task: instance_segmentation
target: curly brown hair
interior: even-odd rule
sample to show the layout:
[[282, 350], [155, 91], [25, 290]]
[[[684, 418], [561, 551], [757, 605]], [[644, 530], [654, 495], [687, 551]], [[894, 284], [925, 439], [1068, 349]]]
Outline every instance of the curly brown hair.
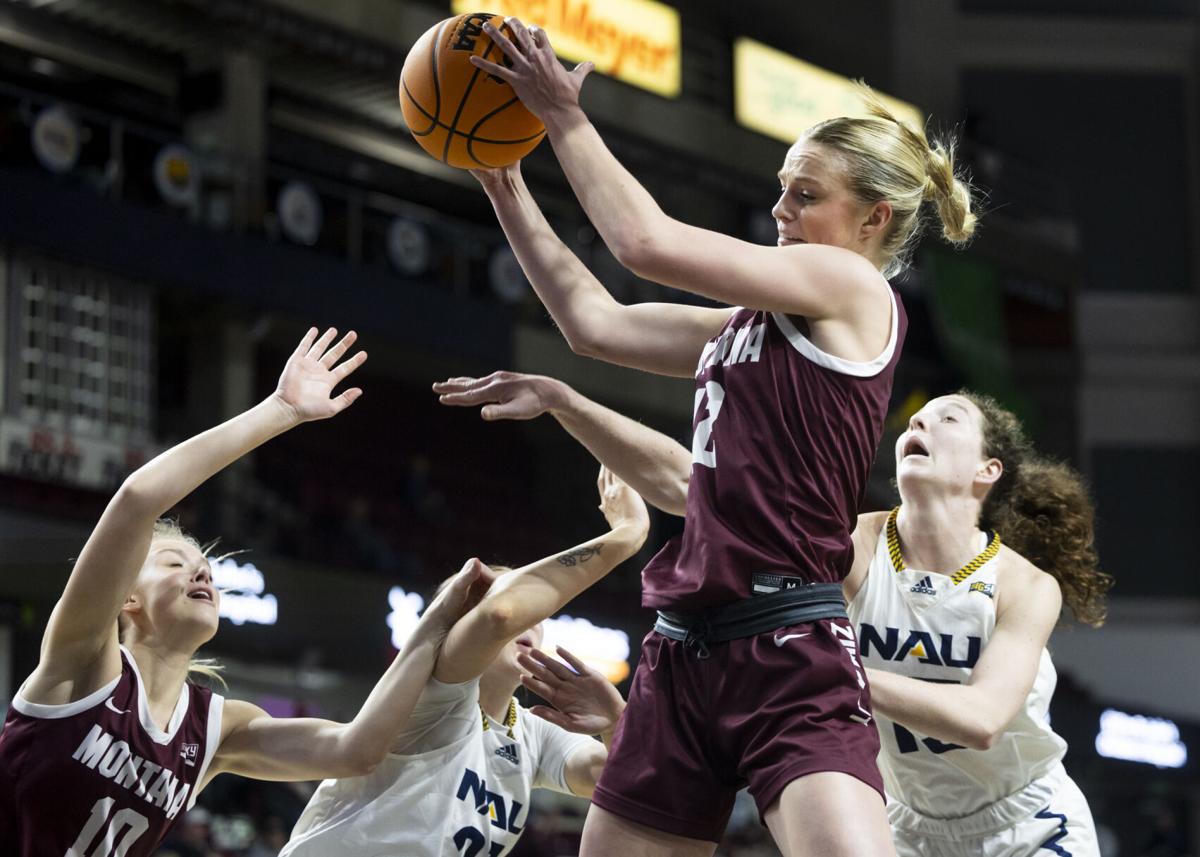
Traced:
[[1069, 466], [1037, 454], [1017, 417], [989, 396], [963, 390], [957, 393], [974, 403], [983, 415], [983, 454], [1001, 460], [1004, 472], [984, 500], [980, 525], [1000, 533], [1005, 542], [1032, 563], [1054, 576], [1060, 584], [1065, 602], [1078, 622], [1095, 627], [1102, 625], [1107, 615], [1105, 596], [1114, 583], [1112, 576], [1100, 570], [1094, 543], [1094, 506], [1082, 476]]

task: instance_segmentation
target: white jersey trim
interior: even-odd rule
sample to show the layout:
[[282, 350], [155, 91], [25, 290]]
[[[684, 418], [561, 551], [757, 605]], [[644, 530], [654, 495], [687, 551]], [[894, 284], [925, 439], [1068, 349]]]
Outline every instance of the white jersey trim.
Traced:
[[122, 645], [121, 652], [129, 661], [136, 681], [138, 693], [138, 713], [140, 722], [148, 736], [156, 743], [162, 745], [168, 744], [173, 740], [183, 721], [188, 709], [190, 697], [190, 688], [185, 680], [175, 707], [165, 732], [156, 726], [149, 711], [148, 701], [140, 671], [132, 654]]
[[779, 328], [794, 348], [802, 355], [819, 366], [846, 375], [865, 378], [877, 375], [889, 364], [895, 351], [898, 339], [899, 315], [894, 292], [889, 285], [888, 292], [891, 303], [891, 318], [889, 340], [883, 352], [874, 360], [865, 362], [851, 361], [828, 353], [820, 349], [798, 330], [787, 314], [779, 312], [770, 313]]
[[215, 693], [211, 693], [206, 728], [206, 738], [205, 755], [198, 772], [194, 787], [188, 802], [187, 809], [191, 809], [195, 804], [200, 790], [203, 785], [206, 774], [220, 742], [221, 729], [223, 713], [224, 697]]
[[99, 704], [114, 691], [121, 678], [119, 673], [118, 676], [100, 688], [83, 698], [69, 703], [59, 704], [42, 704], [30, 702], [23, 696], [24, 682], [11, 702], [13, 708], [22, 715], [40, 719], [60, 719], [76, 715]]

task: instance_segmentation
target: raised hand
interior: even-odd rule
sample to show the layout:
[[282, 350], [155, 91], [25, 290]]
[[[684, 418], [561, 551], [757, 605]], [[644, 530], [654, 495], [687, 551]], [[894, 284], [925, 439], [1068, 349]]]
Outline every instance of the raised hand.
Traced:
[[522, 684], [549, 702], [550, 706], [537, 705], [530, 709], [532, 713], [570, 732], [592, 735], [601, 735], [610, 731], [615, 725], [626, 705], [619, 692], [603, 675], [587, 666], [564, 648], [557, 646], [557, 651], [570, 668], [540, 650], [518, 656], [519, 664], [529, 673], [522, 676]]
[[649, 530], [649, 518], [647, 508], [641, 496], [602, 464], [597, 482], [600, 498], [600, 509], [608, 522], [614, 530], [621, 526], [630, 526], [644, 533]]
[[468, 58], [473, 65], [509, 83], [525, 107], [545, 122], [555, 109], [578, 109], [580, 89], [585, 78], [595, 68], [591, 61], [577, 64], [571, 72], [564, 68], [555, 55], [545, 31], [536, 26], [526, 27], [518, 18], [506, 18], [505, 26], [513, 33], [512, 41], [488, 22], [482, 26], [512, 65], [489, 62], [476, 55]]
[[439, 644], [444, 640], [450, 629], [464, 614], [476, 606], [498, 576], [496, 572], [475, 557], [466, 562], [462, 568], [442, 589], [425, 610], [409, 642], [429, 637]]
[[433, 389], [442, 404], [467, 407], [482, 405], [481, 417], [488, 421], [504, 419], [529, 420], [549, 411], [560, 403], [567, 389], [562, 382], [543, 376], [497, 371], [483, 378], [457, 377], [433, 384]]
[[333, 388], [367, 360], [366, 351], [359, 351], [346, 361], [338, 363], [358, 337], [354, 331], [348, 332], [336, 345], [330, 346], [337, 334], [336, 329], [330, 328], [318, 339], [318, 328], [312, 327], [305, 335], [285, 365], [274, 395], [298, 422], [324, 419], [334, 416], [352, 404], [363, 393], [359, 387], [351, 388], [336, 396], [332, 395]]

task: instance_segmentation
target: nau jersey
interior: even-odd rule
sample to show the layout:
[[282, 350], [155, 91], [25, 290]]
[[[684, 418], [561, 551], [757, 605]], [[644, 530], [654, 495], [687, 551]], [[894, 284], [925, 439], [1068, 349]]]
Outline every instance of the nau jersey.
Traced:
[[[965, 684], [986, 645], [995, 626], [996, 560], [986, 558], [986, 536], [978, 559], [953, 577], [905, 568], [898, 571], [890, 554], [886, 523], [864, 583], [847, 610], [859, 636], [860, 654], [866, 666], [927, 681]], [[1048, 653], [1043, 649], [1031, 693], [1002, 736], [986, 751], [974, 750], [916, 734], [876, 712], [881, 744], [879, 763], [888, 796], [926, 817], [943, 819], [966, 816], [1011, 795], [1054, 770], [1065, 753], [1066, 744], [1048, 725], [1047, 714], [1057, 677]]]
[[489, 729], [483, 730], [477, 680], [452, 686], [431, 679], [395, 748], [401, 752], [390, 754], [373, 772], [365, 776], [323, 781], [303, 812], [281, 857], [374, 857], [391, 854], [418, 857], [500, 857], [511, 850], [526, 825], [532, 788], [540, 787], [568, 793], [564, 773], [569, 755], [595, 740], [587, 736], [574, 735], [517, 707], [517, 721], [511, 738], [505, 725], [488, 717]]
[[117, 678], [83, 699], [63, 705], [44, 705], [28, 702], [18, 690], [0, 734], [0, 853], [25, 857], [141, 857], [153, 851], [185, 809], [191, 807], [219, 741], [224, 698], [198, 685], [185, 683], [165, 732], [152, 722], [142, 679], [132, 655], [122, 647], [122, 672]]
[[666, 544], [643, 571], [643, 606], [658, 609], [697, 609], [718, 606], [801, 583], [838, 582], [847, 574], [852, 558], [851, 533], [882, 431], [907, 324], [902, 304], [892, 291], [890, 336], [885, 350], [872, 362], [850, 362], [820, 351], [788, 315], [737, 308], [718, 336], [706, 344], [697, 367], [692, 450], [693, 458], [683, 533]]

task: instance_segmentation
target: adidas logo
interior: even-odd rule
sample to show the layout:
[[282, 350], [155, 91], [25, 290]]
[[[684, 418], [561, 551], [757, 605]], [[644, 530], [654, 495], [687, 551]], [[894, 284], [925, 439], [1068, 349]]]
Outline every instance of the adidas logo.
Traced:
[[515, 743], [500, 747], [495, 751], [495, 755], [499, 756], [516, 765], [520, 765], [518, 750], [518, 745]]
[[926, 575], [909, 590], [913, 593], [931, 595], [936, 595], [936, 590], [932, 583], [930, 576]]

